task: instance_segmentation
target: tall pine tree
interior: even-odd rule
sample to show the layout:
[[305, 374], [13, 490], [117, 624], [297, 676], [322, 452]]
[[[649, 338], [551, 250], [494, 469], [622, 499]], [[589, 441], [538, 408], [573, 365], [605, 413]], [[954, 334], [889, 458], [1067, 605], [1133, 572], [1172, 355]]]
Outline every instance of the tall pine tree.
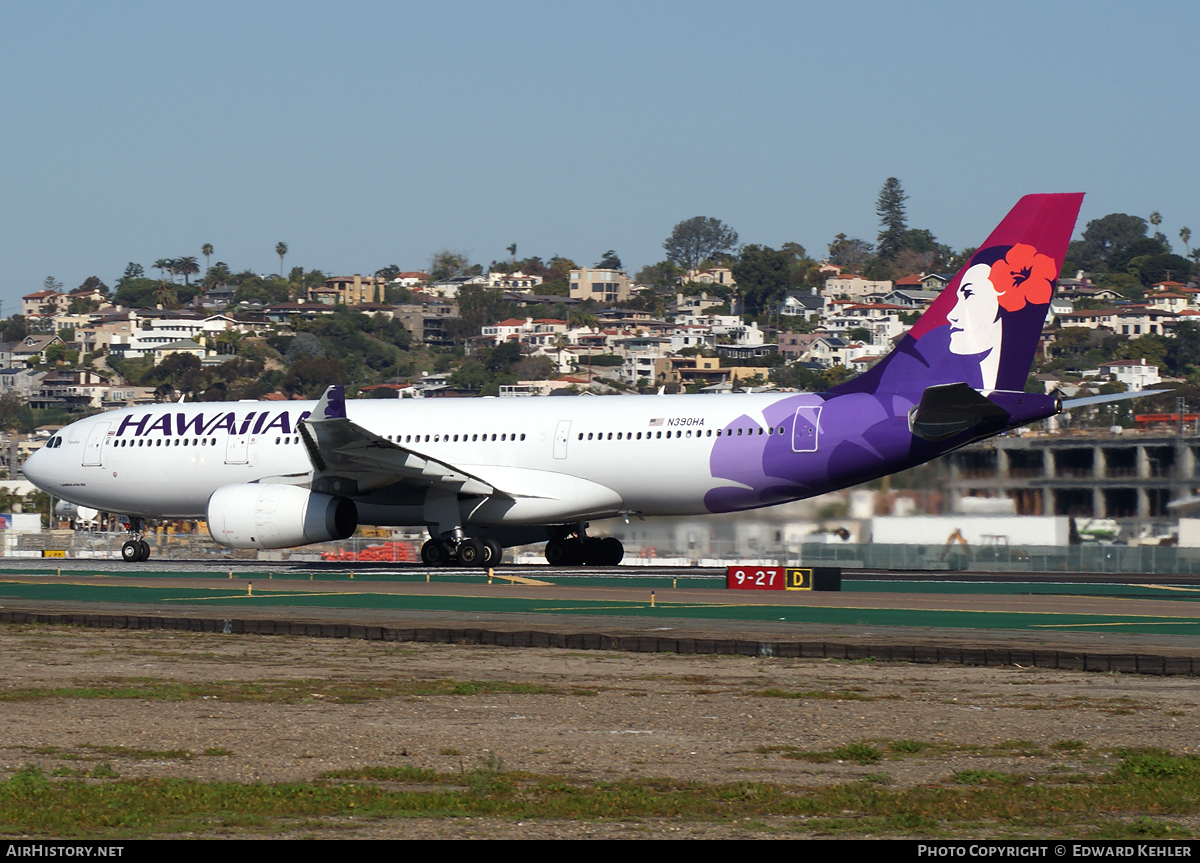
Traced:
[[899, 179], [890, 176], [885, 182], [879, 194], [876, 210], [881, 222], [882, 229], [878, 236], [878, 256], [882, 261], [893, 261], [903, 248], [907, 226], [905, 214], [905, 202], [908, 196], [903, 192]]

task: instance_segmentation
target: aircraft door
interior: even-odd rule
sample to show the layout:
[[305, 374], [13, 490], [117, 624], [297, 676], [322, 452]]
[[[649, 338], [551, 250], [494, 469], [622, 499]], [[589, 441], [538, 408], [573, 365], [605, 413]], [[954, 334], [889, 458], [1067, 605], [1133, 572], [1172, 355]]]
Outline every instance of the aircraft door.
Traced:
[[248, 435], [231, 434], [228, 440], [225, 461], [228, 464], [248, 464]]
[[567, 456], [567, 448], [569, 439], [571, 420], [563, 420], [558, 423], [555, 435], [553, 455], [555, 459], [565, 459]]
[[822, 406], [807, 406], [798, 408], [794, 420], [792, 440], [792, 451], [797, 453], [806, 452], [814, 452], [818, 450], [820, 426], [820, 418]]
[[111, 425], [110, 423], [96, 423], [92, 427], [85, 445], [82, 466], [102, 466], [103, 461], [103, 450]]

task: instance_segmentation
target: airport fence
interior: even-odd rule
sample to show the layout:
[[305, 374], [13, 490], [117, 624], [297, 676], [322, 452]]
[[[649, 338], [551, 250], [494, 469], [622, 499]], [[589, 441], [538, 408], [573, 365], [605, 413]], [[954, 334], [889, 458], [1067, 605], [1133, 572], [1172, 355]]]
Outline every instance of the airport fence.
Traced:
[[[229, 549], [218, 545], [209, 536], [201, 534], [150, 534], [143, 537], [151, 545], [151, 560], [197, 560], [218, 563], [226, 561], [295, 562], [321, 563], [385, 562], [408, 563], [419, 561], [419, 550], [425, 536], [405, 536], [384, 538], [356, 536], [348, 540], [280, 550]], [[104, 532], [53, 530], [35, 534], [0, 530], [0, 556], [17, 559], [62, 557], [68, 559], [121, 560], [121, 546], [130, 537], [122, 532]]]
[[[868, 543], [806, 543], [798, 546], [746, 548], [734, 542], [714, 540], [680, 549], [626, 547], [625, 566], [721, 567], [734, 564], [820, 566], [891, 571], [1200, 574], [1200, 548], [1085, 544], [1072, 546], [975, 547]], [[357, 536], [347, 540], [281, 550], [246, 550], [222, 548], [204, 534], [163, 534], [146, 534], [152, 550], [151, 560], [238, 561], [309, 563], [417, 563], [424, 534], [411, 533], [382, 538]], [[123, 533], [53, 530], [35, 534], [0, 530], [0, 557], [12, 559], [55, 557], [85, 560], [121, 560], [121, 547], [128, 537]], [[541, 545], [507, 550], [505, 563], [544, 563]]]

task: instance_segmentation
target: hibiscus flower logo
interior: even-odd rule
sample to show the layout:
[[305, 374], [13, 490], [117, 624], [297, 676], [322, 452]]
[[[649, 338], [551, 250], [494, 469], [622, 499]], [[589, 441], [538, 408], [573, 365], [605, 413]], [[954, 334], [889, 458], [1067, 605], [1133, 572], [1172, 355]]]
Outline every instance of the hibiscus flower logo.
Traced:
[[1028, 303], [1042, 305], [1049, 303], [1058, 269], [1053, 259], [1038, 252], [1033, 246], [1026, 244], [1015, 244], [1007, 253], [1005, 257], [991, 265], [990, 280], [999, 297], [999, 306], [1010, 312], [1018, 311]]

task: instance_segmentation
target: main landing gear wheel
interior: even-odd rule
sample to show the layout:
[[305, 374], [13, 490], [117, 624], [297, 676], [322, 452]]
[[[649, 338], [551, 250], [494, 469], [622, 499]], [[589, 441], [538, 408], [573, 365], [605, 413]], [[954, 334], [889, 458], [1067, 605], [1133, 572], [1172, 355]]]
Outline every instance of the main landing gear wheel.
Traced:
[[624, 551], [623, 545], [617, 538], [609, 536], [601, 539], [602, 551], [604, 561], [602, 565], [607, 566], [618, 566], [623, 559]]
[[602, 567], [618, 566], [623, 559], [624, 551], [622, 543], [614, 537], [587, 537], [581, 542], [573, 536], [551, 540], [547, 543], [544, 554], [549, 565], [561, 567], [584, 565]]
[[559, 567], [576, 565], [581, 559], [580, 543], [573, 539], [562, 538], [550, 540], [545, 547], [544, 555], [548, 563], [552, 566]]
[[482, 539], [485, 550], [485, 558], [483, 562], [483, 566], [491, 567], [497, 565], [502, 561], [503, 553], [503, 548], [495, 539]]
[[147, 560], [150, 556], [151, 552], [149, 544], [143, 540], [129, 540], [123, 544], [121, 552], [123, 560], [128, 563], [141, 562]]
[[460, 543], [457, 550], [458, 562], [464, 566], [487, 566], [488, 552], [483, 542], [478, 539], [472, 538]]
[[449, 564], [451, 559], [451, 553], [448, 544], [439, 539], [430, 539], [424, 543], [421, 549], [421, 559], [427, 566], [445, 566]]

